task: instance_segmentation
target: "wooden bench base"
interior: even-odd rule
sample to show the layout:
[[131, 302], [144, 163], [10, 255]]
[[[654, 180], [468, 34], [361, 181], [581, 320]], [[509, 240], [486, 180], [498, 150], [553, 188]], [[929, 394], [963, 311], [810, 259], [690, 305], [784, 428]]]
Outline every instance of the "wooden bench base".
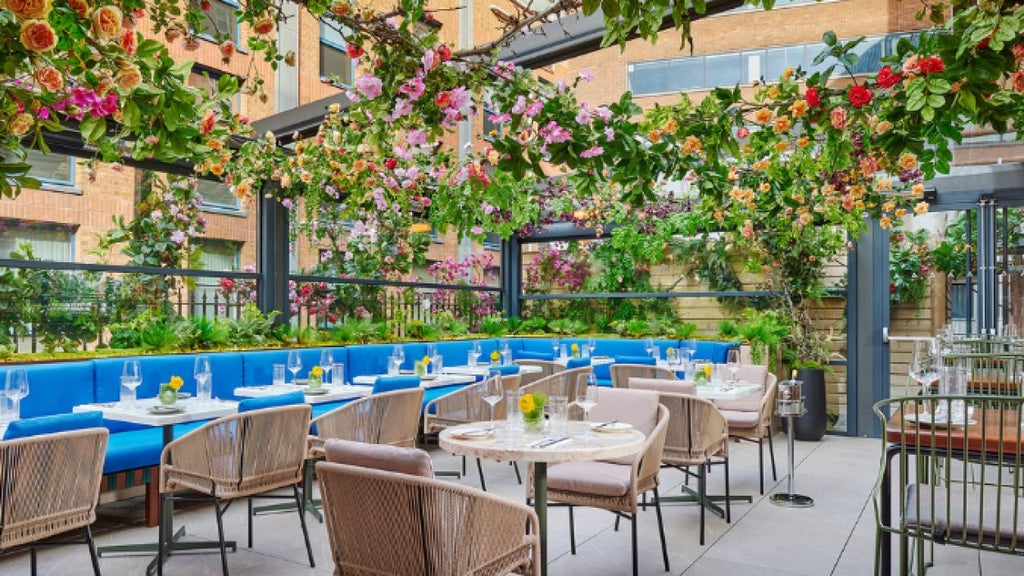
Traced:
[[101, 493], [125, 489], [145, 485], [145, 526], [150, 527], [159, 526], [159, 496], [158, 467], [154, 466], [145, 468], [109, 474], [105, 475], [101, 484]]

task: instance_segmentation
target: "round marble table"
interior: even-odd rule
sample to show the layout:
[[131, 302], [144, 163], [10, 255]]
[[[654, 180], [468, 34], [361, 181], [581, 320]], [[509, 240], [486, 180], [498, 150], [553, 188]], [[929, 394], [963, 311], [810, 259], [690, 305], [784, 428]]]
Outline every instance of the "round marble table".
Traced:
[[[461, 436], [462, 431], [486, 429], [490, 423], [482, 422], [462, 425], [445, 429], [439, 435], [439, 444], [442, 449], [458, 454], [479, 458], [504, 461], [521, 461], [534, 463], [533, 483], [534, 491], [534, 507], [538, 517], [542, 575], [547, 576], [547, 499], [546, 492], [548, 463], [610, 459], [638, 453], [644, 446], [645, 435], [633, 429], [623, 432], [606, 433], [594, 432], [590, 441], [580, 438], [584, 431], [583, 423], [574, 421], [569, 423], [566, 440], [547, 446], [538, 445], [549, 436], [539, 434], [503, 433], [480, 438]], [[499, 422], [497, 426], [503, 426], [505, 422]]]

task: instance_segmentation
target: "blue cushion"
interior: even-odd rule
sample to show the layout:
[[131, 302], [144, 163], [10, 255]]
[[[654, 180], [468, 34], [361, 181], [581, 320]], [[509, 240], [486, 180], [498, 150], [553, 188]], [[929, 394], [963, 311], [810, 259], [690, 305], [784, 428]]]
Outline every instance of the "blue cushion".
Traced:
[[540, 352], [525, 350], [512, 353], [515, 359], [543, 360], [548, 361], [554, 361], [554, 352]]
[[615, 363], [620, 364], [629, 364], [652, 365], [657, 365], [657, 360], [651, 356], [617, 356], [615, 359]]
[[143, 429], [123, 431], [110, 435], [102, 473], [108, 474], [158, 465], [163, 445], [162, 431], [160, 427], [151, 427]]
[[252, 398], [247, 398], [239, 402], [238, 407], [238, 413], [242, 413], [267, 408], [305, 403], [305, 397], [303, 393], [298, 391], [281, 394]]
[[[29, 395], [21, 400], [21, 416], [25, 418], [70, 413], [74, 406], [95, 402], [93, 386], [94, 376], [94, 365], [89, 361], [83, 362], [66, 362], [18, 366], [25, 368], [28, 377], [30, 390]], [[1, 387], [7, 370], [0, 369], [0, 385]]]
[[62, 414], [22, 419], [11, 422], [8, 426], [3, 439], [10, 440], [45, 434], [49, 434], [89, 428], [101, 428], [103, 420], [102, 412], [96, 411], [86, 411], [86, 412]]
[[[348, 347], [348, 363], [346, 367], [347, 377], [350, 382], [355, 376], [371, 376], [387, 373], [387, 364], [388, 358], [393, 352], [394, 345], [373, 344]], [[413, 361], [423, 357], [421, 352], [415, 359], [412, 355], [414, 348], [408, 348], [406, 354], [406, 362], [410, 367]]]
[[404, 376], [381, 376], [376, 379], [373, 386], [372, 393], [374, 394], [402, 389], [415, 388], [420, 386], [420, 377], [416, 375], [406, 375]]
[[719, 364], [725, 363], [727, 359], [728, 350], [739, 347], [735, 342], [711, 341], [697, 341], [696, 348], [693, 359], [707, 361]]
[[571, 358], [567, 360], [566, 365], [567, 370], [588, 366], [591, 364], [591, 360], [588, 356], [588, 358]]
[[490, 370], [497, 370], [502, 376], [515, 375], [520, 374], [520, 366], [516, 365], [501, 365], [497, 366], [492, 366], [487, 369]]
[[429, 388], [424, 390], [423, 407], [425, 407], [430, 402], [436, 399], [461, 389], [472, 384], [467, 384], [463, 385], [457, 385]]
[[[289, 350], [271, 350], [267, 351], [252, 351], [240, 353], [243, 363], [241, 374], [241, 383], [236, 383], [231, 388], [242, 385], [249, 386], [269, 385], [272, 381], [274, 364], [286, 365], [288, 356]], [[298, 349], [302, 365], [298, 373], [298, 378], [307, 378], [310, 369], [320, 363], [320, 356], [322, 349], [317, 348]], [[349, 370], [347, 348], [331, 348], [335, 363], [343, 363], [347, 373]], [[286, 382], [292, 382], [292, 373], [286, 370]], [[217, 378], [215, 369], [215, 394], [217, 391]]]

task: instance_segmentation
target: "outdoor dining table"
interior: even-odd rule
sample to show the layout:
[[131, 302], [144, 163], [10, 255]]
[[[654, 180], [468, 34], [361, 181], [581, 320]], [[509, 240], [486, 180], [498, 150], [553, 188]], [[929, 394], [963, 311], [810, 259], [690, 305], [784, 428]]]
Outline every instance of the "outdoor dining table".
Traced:
[[[590, 356], [590, 362], [591, 366], [610, 364], [614, 363], [615, 359], [609, 356]], [[568, 364], [569, 360], [573, 359], [572, 357], [566, 356], [564, 357], [558, 357], [553, 360], [553, 362], [565, 368]]]
[[[161, 405], [157, 398], [137, 399], [134, 409], [117, 402], [86, 404], [73, 407], [73, 412], [100, 411], [105, 419], [162, 428], [162, 445], [165, 446], [173, 440], [173, 425], [209, 420], [237, 413], [238, 403], [233, 401], [217, 400], [201, 402], [194, 398], [180, 399], [174, 404], [180, 411], [169, 413], [153, 413], [149, 410]], [[210, 549], [219, 549], [220, 544], [216, 542], [177, 542], [186, 533], [183, 526], [176, 533], [173, 528], [173, 503], [169, 500], [160, 512], [162, 516], [160, 538], [166, 542], [165, 550], [169, 553], [176, 551]], [[97, 548], [97, 552], [101, 557], [105, 553], [158, 553], [158, 543], [147, 544], [112, 546]], [[147, 568], [147, 575], [152, 574], [156, 569], [158, 558], [154, 558]], [[224, 544], [233, 551], [238, 547], [233, 540]]]
[[372, 391], [372, 386], [364, 385], [339, 385], [323, 386], [317, 391], [313, 391], [304, 386], [285, 384], [283, 385], [272, 385], [241, 387], [235, 388], [233, 392], [235, 396], [253, 398], [283, 394], [296, 391], [302, 391], [305, 396], [305, 403], [310, 404], [320, 404], [336, 402], [358, 398], [369, 395]]
[[[889, 473], [891, 466], [887, 464], [905, 448], [922, 445], [926, 446], [930, 456], [949, 456], [959, 459], [968, 459], [981, 453], [996, 454], [1018, 453], [1024, 445], [1021, 433], [1019, 420], [1015, 418], [1000, 417], [1000, 409], [975, 410], [968, 425], [941, 426], [941, 432], [935, 433], [931, 426], [918, 426], [902, 415], [902, 410], [896, 410], [886, 423], [885, 434], [887, 445], [885, 455], [887, 462], [880, 484], [880, 503], [881, 523], [891, 527], [892, 501], [892, 488]], [[880, 576], [890, 576], [892, 569], [892, 534], [886, 533], [880, 539], [879, 548]], [[901, 558], [901, 566], [906, 564]], [[906, 554], [905, 548], [900, 554]]]
[[[466, 366], [459, 366], [443, 367], [442, 374], [461, 375], [466, 375], [478, 377], [486, 377], [493, 367], [487, 364], [479, 364], [475, 366], [464, 365]], [[519, 374], [530, 374], [542, 372], [541, 366], [529, 365], [521, 365], [519, 368]]]
[[[426, 389], [435, 388], [474, 383], [476, 380], [475, 376], [463, 374], [442, 373], [432, 378], [428, 377], [427, 378], [421, 377], [421, 382], [420, 387]], [[383, 374], [379, 375], [363, 375], [352, 378], [353, 384], [360, 385], [364, 385], [372, 387], [378, 377], [385, 377], [388, 375]], [[402, 375], [412, 375], [403, 373]]]
[[[756, 384], [739, 382], [728, 387], [708, 384], [708, 385], [696, 385], [697, 396], [709, 400], [734, 400], [758, 394], [763, 391], [763, 386]], [[693, 382], [689, 381], [684, 380], [684, 382]]]
[[643, 447], [646, 435], [634, 429], [614, 433], [596, 434], [590, 441], [579, 439], [584, 431], [584, 423], [573, 421], [568, 423], [567, 433], [563, 440], [544, 446], [545, 435], [506, 431], [481, 437], [473, 435], [465, 436], [465, 432], [489, 428], [490, 422], [478, 422], [447, 428], [439, 433], [439, 444], [442, 449], [458, 454], [485, 459], [507, 461], [520, 461], [533, 463], [534, 508], [538, 517], [542, 576], [547, 576], [547, 463], [601, 460], [637, 454]]

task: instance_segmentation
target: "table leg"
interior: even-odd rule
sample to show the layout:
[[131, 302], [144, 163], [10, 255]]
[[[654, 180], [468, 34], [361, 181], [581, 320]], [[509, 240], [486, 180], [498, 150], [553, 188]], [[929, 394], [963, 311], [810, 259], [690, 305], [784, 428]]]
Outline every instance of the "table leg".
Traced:
[[547, 532], [547, 497], [546, 493], [547, 479], [547, 466], [546, 462], [536, 462], [534, 465], [534, 508], [538, 518], [538, 525], [541, 555], [541, 576], [547, 576], [548, 551]]
[[[880, 508], [881, 524], [885, 526], [891, 526], [891, 481], [890, 472], [893, 457], [900, 451], [898, 446], [891, 445], [887, 448], [885, 457], [887, 461], [884, 465], [883, 475], [881, 479]], [[889, 576], [891, 572], [892, 535], [885, 531], [880, 531], [879, 550], [880, 576]]]

